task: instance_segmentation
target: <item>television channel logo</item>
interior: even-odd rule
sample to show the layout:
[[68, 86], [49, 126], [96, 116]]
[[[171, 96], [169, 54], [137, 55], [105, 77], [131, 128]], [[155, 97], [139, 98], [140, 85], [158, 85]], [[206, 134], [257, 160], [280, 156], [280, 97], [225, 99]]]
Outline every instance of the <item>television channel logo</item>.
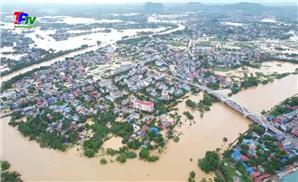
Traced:
[[15, 19], [14, 24], [15, 26], [13, 27], [18, 28], [31, 28], [35, 27], [34, 24], [36, 20], [36, 17], [30, 17], [28, 14], [28, 13], [17, 11], [15, 11], [14, 13]]

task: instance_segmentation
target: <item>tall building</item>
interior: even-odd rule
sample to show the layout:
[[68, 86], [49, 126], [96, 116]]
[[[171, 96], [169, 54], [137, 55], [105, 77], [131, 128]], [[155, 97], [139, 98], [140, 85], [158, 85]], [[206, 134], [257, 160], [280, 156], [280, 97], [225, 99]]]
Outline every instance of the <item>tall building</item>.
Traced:
[[154, 103], [150, 101], [144, 101], [137, 99], [133, 99], [132, 101], [133, 105], [133, 108], [149, 112], [153, 112], [154, 110]]

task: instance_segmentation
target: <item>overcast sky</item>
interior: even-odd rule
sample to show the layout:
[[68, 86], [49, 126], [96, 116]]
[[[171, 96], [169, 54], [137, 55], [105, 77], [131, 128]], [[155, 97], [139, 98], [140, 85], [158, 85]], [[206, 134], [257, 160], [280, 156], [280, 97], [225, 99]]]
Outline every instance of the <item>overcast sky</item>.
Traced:
[[193, 2], [212, 3], [220, 4], [227, 3], [244, 2], [248, 2], [267, 3], [297, 3], [297, 1], [295, 0], [20, 0], [3, 0], [2, 2], [6, 3], [7, 2], [46, 2], [65, 3], [92, 3], [109, 4], [114, 3], [112, 4], [121, 3], [135, 3], [154, 2]]

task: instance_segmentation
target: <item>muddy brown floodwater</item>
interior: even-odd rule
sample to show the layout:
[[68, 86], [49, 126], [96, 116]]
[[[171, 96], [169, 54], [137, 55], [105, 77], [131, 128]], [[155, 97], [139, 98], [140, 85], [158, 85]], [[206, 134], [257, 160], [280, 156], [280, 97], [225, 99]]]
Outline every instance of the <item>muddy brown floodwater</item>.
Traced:
[[[95, 180], [114, 181], [118, 180], [125, 181], [186, 181], [190, 171], [194, 170], [197, 174], [196, 176], [197, 180], [203, 177], [210, 177], [210, 175], [203, 174], [197, 167], [197, 159], [202, 157], [207, 150], [212, 150], [223, 147], [223, 137], [228, 137], [228, 143], [236, 139], [240, 134], [246, 130], [251, 122], [238, 113], [221, 103], [216, 103], [211, 107], [211, 111], [205, 113], [202, 119], [198, 111], [194, 111], [195, 123], [190, 127], [188, 123], [179, 128], [183, 133], [178, 143], [170, 142], [165, 150], [160, 156], [160, 160], [154, 163], [144, 162], [138, 159], [128, 160], [124, 165], [116, 162], [105, 165], [100, 165], [99, 158], [88, 159], [80, 156], [75, 147], [65, 153], [53, 150], [40, 148], [39, 144], [24, 137], [14, 128], [7, 125], [9, 118], [1, 118], [1, 159], [10, 161], [13, 169], [18, 171], [22, 174], [22, 178], [27, 181], [90, 181]], [[242, 91], [232, 98], [244, 104], [253, 111], [258, 112], [269, 109], [283, 100], [297, 93], [297, 75], [291, 75], [271, 83]], [[177, 105], [180, 113], [188, 109], [183, 102]], [[195, 100], [199, 100], [201, 95], [196, 96], [190, 96]], [[185, 121], [183, 115], [182, 121]]]

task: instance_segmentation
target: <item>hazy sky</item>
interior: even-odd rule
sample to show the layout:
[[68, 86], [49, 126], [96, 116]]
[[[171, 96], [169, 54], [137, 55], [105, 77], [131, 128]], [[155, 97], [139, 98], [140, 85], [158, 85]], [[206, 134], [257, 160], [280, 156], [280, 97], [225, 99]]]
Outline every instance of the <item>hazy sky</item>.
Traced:
[[210, 3], [214, 3], [218, 4], [227, 3], [244, 2], [248, 2], [267, 3], [297, 3], [297, 1], [295, 0], [21, 0], [23, 1], [15, 0], [3, 0], [3, 3], [10, 2], [45, 2], [64, 3], [94, 3], [109, 4], [114, 3], [112, 4], [119, 3], [135, 3], [154, 2], [195, 2]]

